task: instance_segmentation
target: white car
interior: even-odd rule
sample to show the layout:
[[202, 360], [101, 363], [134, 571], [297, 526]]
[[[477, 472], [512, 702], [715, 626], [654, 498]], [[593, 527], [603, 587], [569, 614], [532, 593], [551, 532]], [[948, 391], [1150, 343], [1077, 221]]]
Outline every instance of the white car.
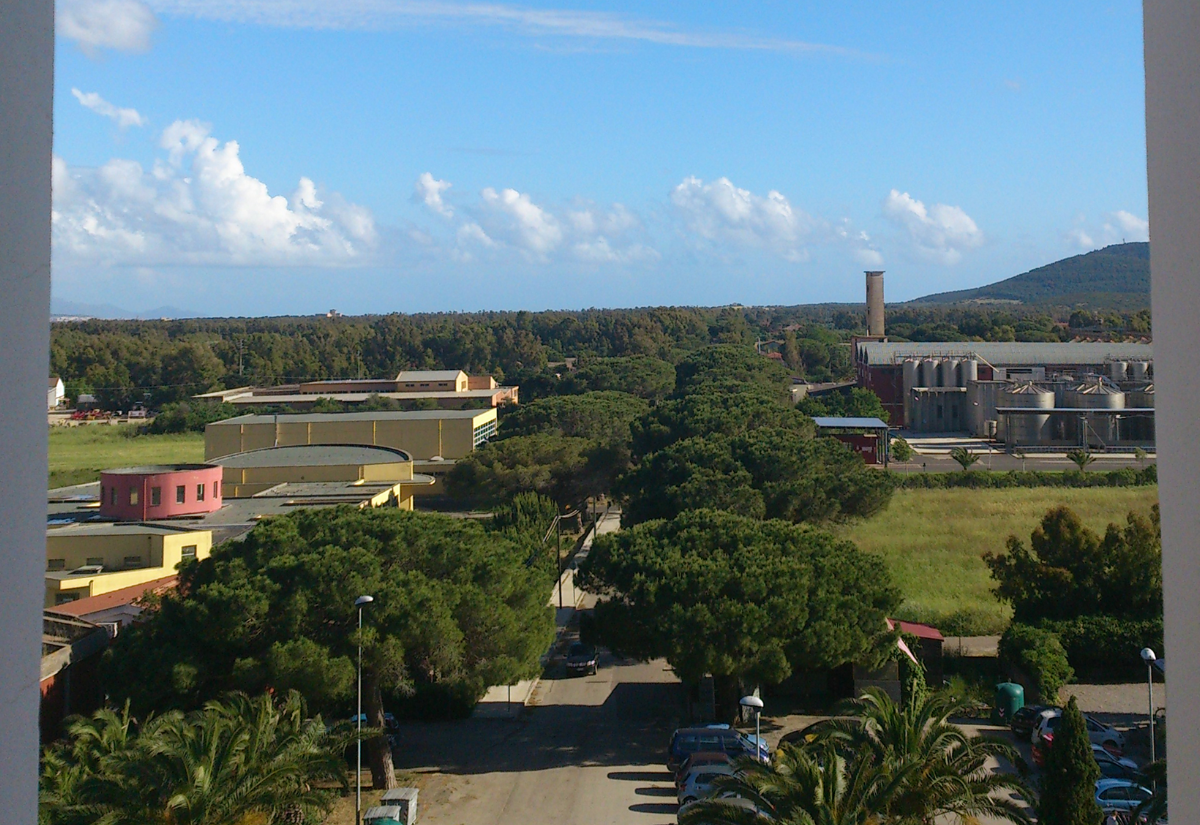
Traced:
[[[1118, 755], [1124, 752], [1125, 742], [1123, 734], [1110, 726], [1103, 724], [1086, 713], [1084, 717], [1090, 742]], [[1054, 732], [1058, 725], [1062, 715], [1062, 709], [1056, 708], [1043, 711], [1036, 720], [1031, 733], [1031, 744], [1038, 744], [1045, 734]]]
[[730, 765], [712, 764], [700, 766], [688, 772], [679, 786], [677, 797], [678, 801], [681, 806], [709, 796], [713, 790], [713, 783], [720, 777], [734, 775], [734, 768]]
[[[733, 792], [725, 792], [715, 798], [734, 807], [757, 813], [759, 811], [752, 802], [743, 798], [739, 797]], [[681, 817], [696, 806], [700, 800], [694, 800], [683, 805], [678, 809], [677, 816]]]

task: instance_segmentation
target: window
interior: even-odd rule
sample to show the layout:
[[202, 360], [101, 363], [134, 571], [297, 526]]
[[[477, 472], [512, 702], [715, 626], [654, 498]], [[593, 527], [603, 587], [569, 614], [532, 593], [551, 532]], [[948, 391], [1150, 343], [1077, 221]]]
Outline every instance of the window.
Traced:
[[79, 593], [57, 593], [55, 599], [55, 604], [60, 605], [75, 601], [79, 599]]
[[128, 568], [138, 568], [143, 566], [142, 556], [138, 555], [124, 556], [124, 566]]
[[201, 483], [196, 485], [196, 497], [197, 501], [204, 501], [205, 497], [205, 484]]
[[221, 498], [221, 480], [214, 481], [214, 498]]
[[114, 487], [109, 488], [110, 498], [110, 505], [115, 507], [116, 503], [117, 493], [117, 489], [114, 485]]
[[103, 566], [105, 560], [101, 557], [90, 557], [86, 559], [86, 566]]
[[185, 502], [185, 485], [177, 485], [176, 488], [176, 502], [181, 504]]
[[138, 490], [135, 488], [129, 488], [129, 505], [137, 505], [139, 500], [138, 495]]
[[48, 559], [47, 566], [47, 571], [60, 571], [65, 570], [65, 559], [59, 558], [54, 559]]
[[186, 545], [181, 548], [181, 555], [182, 559], [196, 559], [197, 545]]
[[478, 447], [487, 441], [496, 434], [496, 420], [491, 420], [480, 426], [474, 428], [473, 435], [473, 446]]
[[156, 486], [151, 488], [150, 505], [156, 507], [161, 505], [161, 487]]

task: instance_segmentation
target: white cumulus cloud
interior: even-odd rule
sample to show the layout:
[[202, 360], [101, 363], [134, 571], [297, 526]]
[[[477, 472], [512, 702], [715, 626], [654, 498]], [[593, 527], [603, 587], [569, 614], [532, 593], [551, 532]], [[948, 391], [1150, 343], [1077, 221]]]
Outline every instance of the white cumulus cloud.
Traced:
[[56, 0], [56, 31], [59, 36], [75, 41], [86, 54], [94, 55], [101, 49], [129, 52], [140, 52], [149, 48], [152, 35], [157, 26], [157, 19], [150, 7], [140, 0]]
[[118, 107], [94, 92], [85, 93], [77, 88], [71, 88], [72, 95], [86, 108], [102, 116], [112, 119], [122, 130], [133, 126], [140, 127], [146, 124], [144, 117], [135, 109], [131, 108]]
[[1127, 211], [1119, 210], [1111, 214], [1111, 223], [1105, 227], [1111, 230], [1113, 238], [1119, 232], [1123, 241], [1149, 241], [1149, 225], [1148, 220], [1143, 219]]
[[915, 251], [926, 259], [949, 265], [960, 261], [964, 251], [981, 245], [984, 240], [983, 233], [966, 212], [959, 207], [942, 204], [935, 204], [927, 208], [925, 203], [893, 188], [883, 203], [883, 215], [896, 226], [906, 231]]
[[1064, 234], [1069, 245], [1082, 251], [1087, 251], [1125, 242], [1144, 242], [1149, 240], [1149, 226], [1148, 221], [1126, 210], [1118, 210], [1104, 216], [1100, 224], [1089, 222], [1086, 216], [1081, 214], [1076, 217], [1073, 227]]
[[452, 184], [447, 181], [435, 179], [431, 173], [425, 172], [420, 175], [415, 183], [414, 199], [425, 204], [431, 211], [448, 218], [453, 217], [454, 209], [443, 201], [442, 193], [451, 188]]
[[333, 194], [323, 196], [311, 180], [303, 176], [291, 196], [272, 195], [264, 182], [246, 173], [236, 141], [219, 142], [205, 123], [178, 120], [162, 132], [159, 146], [168, 153], [148, 170], [134, 160], [114, 159], [96, 169], [71, 169], [62, 158], [55, 157], [53, 168], [54, 199], [52, 216], [56, 253], [83, 262], [154, 266], [181, 264], [250, 265], [345, 265], [362, 261], [376, 244], [376, 227], [370, 211]]
[[481, 197], [484, 217], [488, 224], [485, 228], [490, 229], [489, 235], [505, 237], [512, 244], [537, 255], [545, 255], [555, 249], [563, 239], [563, 233], [558, 220], [549, 212], [533, 202], [529, 195], [510, 188], [498, 192], [490, 187], [482, 190]]
[[727, 177], [707, 183], [691, 175], [675, 187], [671, 194], [671, 201], [683, 218], [688, 230], [696, 236], [709, 242], [730, 243], [744, 247], [770, 250], [790, 260], [802, 260], [807, 256], [803, 245], [820, 226], [820, 222], [802, 210], [794, 208], [785, 196], [772, 189], [764, 197], [735, 186]]

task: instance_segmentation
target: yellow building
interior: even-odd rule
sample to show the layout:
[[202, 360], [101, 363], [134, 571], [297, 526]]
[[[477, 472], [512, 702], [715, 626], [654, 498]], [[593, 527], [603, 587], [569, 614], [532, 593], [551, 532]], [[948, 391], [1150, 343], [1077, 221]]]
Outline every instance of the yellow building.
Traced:
[[426, 462], [437, 457], [451, 461], [464, 457], [496, 433], [497, 413], [494, 408], [475, 410], [383, 411], [353, 413], [325, 413], [274, 415], [246, 415], [208, 424], [205, 433], [205, 460], [276, 446], [325, 445], [367, 445], [402, 450], [418, 462]]
[[212, 531], [137, 523], [76, 525], [47, 530], [47, 568], [45, 576], [45, 606], [49, 608], [81, 598], [100, 595], [173, 575], [182, 560], [208, 558], [212, 547]]
[[[297, 489], [297, 485], [318, 485], [342, 482], [364, 487], [378, 487], [378, 493], [371, 496], [371, 507], [389, 502], [403, 509], [412, 509], [413, 488], [434, 484], [432, 477], [414, 474], [412, 458], [404, 451], [392, 448], [352, 444], [315, 444], [311, 445], [268, 447], [215, 458], [213, 462], [223, 468], [222, 483], [223, 495], [227, 498], [246, 498], [267, 494], [275, 488]], [[381, 504], [373, 501], [383, 495]]]
[[428, 370], [424, 371], [402, 371], [393, 379], [331, 379], [265, 387], [248, 386], [215, 391], [194, 396], [199, 399], [213, 400], [249, 408], [256, 407], [286, 405], [293, 408], [306, 408], [323, 399], [337, 401], [344, 404], [361, 404], [375, 397], [407, 402], [419, 400], [431, 401], [444, 409], [462, 409], [487, 405], [494, 407], [518, 403], [520, 389], [515, 386], [501, 386], [489, 375], [471, 376], [460, 370]]

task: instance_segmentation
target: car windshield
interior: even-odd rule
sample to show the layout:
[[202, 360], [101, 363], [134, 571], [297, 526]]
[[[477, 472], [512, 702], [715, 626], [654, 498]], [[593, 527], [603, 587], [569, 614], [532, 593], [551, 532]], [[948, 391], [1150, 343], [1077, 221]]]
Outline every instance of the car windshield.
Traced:
[[589, 655], [591, 651], [589, 647], [581, 643], [573, 643], [569, 649], [568, 654], [570, 657]]

